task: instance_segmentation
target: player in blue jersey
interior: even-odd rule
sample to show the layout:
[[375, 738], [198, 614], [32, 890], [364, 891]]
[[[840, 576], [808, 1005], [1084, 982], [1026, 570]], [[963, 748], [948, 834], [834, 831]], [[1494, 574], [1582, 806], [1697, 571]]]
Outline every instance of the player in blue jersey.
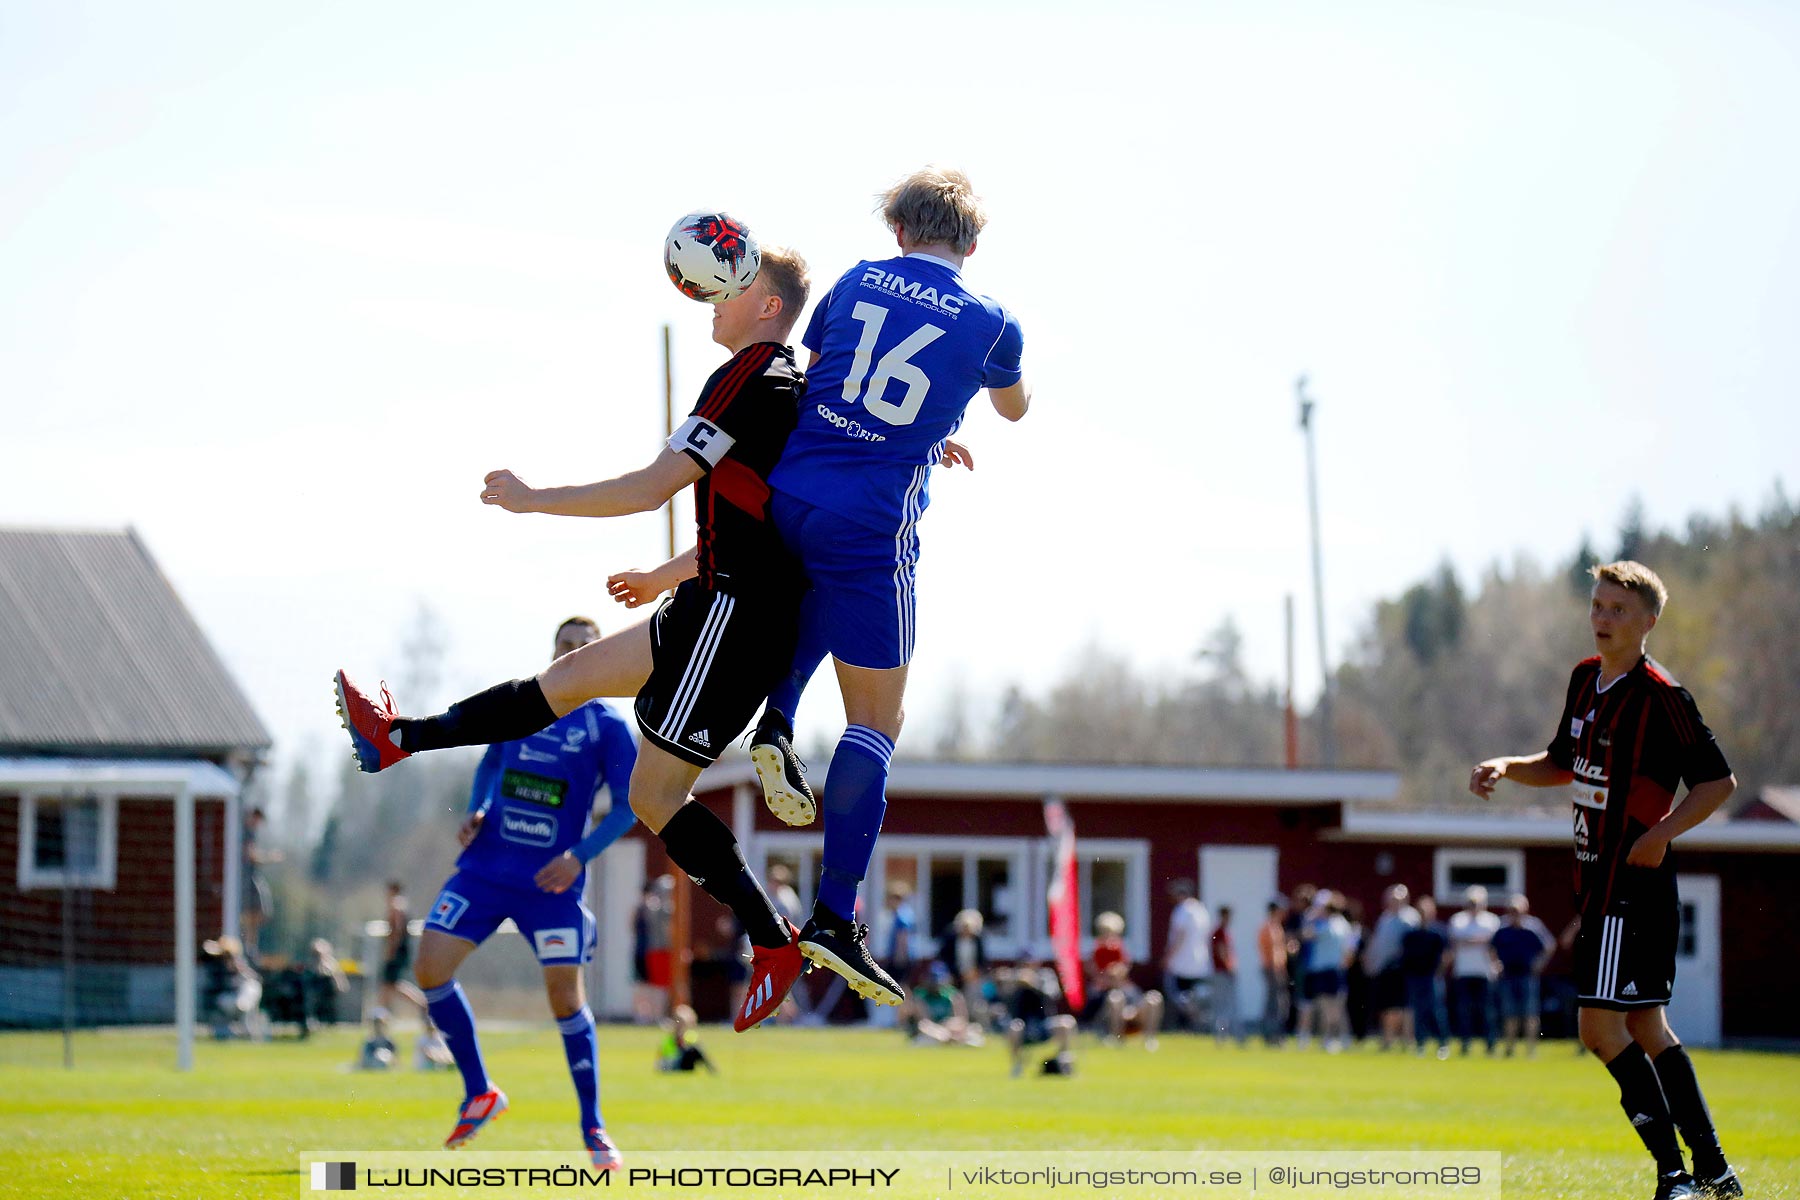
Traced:
[[817, 902], [799, 943], [805, 957], [844, 976], [858, 993], [883, 1004], [900, 1004], [903, 991], [866, 951], [866, 928], [854, 922], [858, 888], [868, 870], [886, 806], [885, 788], [914, 644], [915, 575], [920, 553], [917, 525], [929, 502], [929, 469], [941, 462], [972, 398], [984, 388], [999, 415], [1017, 422], [1029, 408], [1030, 392], [1021, 373], [1022, 335], [1018, 321], [999, 303], [968, 290], [960, 271], [987, 220], [981, 204], [961, 171], [928, 166], [898, 183], [883, 196], [881, 211], [901, 250], [897, 257], [859, 263], [838, 280], [816, 307], [804, 336], [810, 384], [797, 425], [770, 480], [774, 522], [813, 584], [802, 608], [801, 643], [790, 678], [772, 694], [751, 749], [770, 809], [788, 824], [810, 824], [815, 806], [793, 767], [791, 720], [802, 688], [828, 653], [834, 660], [848, 724], [830, 763], [824, 797], [824, 847]]
[[[458, 833], [465, 849], [432, 907], [420, 942], [415, 976], [462, 1075], [466, 1096], [446, 1148], [458, 1148], [506, 1110], [507, 1098], [487, 1077], [469, 1004], [454, 974], [465, 958], [509, 917], [533, 946], [541, 964], [551, 1010], [558, 1023], [579, 1104], [580, 1128], [595, 1166], [609, 1169], [619, 1165], [620, 1155], [605, 1131], [599, 1105], [598, 1051], [593, 1018], [584, 997], [580, 967], [591, 958], [595, 940], [595, 917], [581, 900], [586, 864], [636, 823], [625, 794], [638, 753], [628, 725], [613, 709], [598, 700], [583, 704], [538, 733], [489, 747], [475, 774], [468, 813]], [[554, 660], [596, 640], [600, 635], [592, 619], [573, 616], [557, 629]], [[602, 785], [613, 795], [611, 810], [584, 836], [584, 828]]]

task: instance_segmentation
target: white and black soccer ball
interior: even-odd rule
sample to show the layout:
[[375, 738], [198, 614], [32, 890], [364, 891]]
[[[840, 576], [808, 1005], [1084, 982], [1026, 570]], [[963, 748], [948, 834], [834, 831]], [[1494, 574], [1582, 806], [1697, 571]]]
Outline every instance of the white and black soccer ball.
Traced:
[[684, 216], [673, 225], [665, 241], [665, 265], [669, 278], [685, 296], [715, 305], [738, 297], [754, 283], [760, 267], [760, 253], [756, 239], [744, 223], [723, 212], [699, 211]]

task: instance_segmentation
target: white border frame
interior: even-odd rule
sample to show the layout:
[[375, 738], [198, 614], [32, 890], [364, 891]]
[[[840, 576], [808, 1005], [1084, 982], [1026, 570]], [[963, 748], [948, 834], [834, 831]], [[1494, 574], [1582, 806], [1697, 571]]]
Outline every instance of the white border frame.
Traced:
[[[76, 792], [65, 789], [26, 788], [19, 792], [20, 816], [16, 876], [18, 890], [78, 888], [106, 891], [115, 891], [117, 880], [117, 792], [99, 789]], [[34, 862], [37, 807], [40, 801], [67, 802], [94, 798], [100, 807], [96, 868], [91, 872], [74, 872], [67, 868], [44, 869]]]
[[1433, 853], [1433, 895], [1439, 904], [1453, 904], [1459, 908], [1466, 902], [1464, 890], [1452, 890], [1449, 880], [1451, 867], [1474, 865], [1504, 865], [1508, 880], [1503, 891], [1489, 888], [1489, 907], [1500, 908], [1512, 894], [1525, 892], [1525, 853], [1523, 849], [1499, 847], [1438, 847]]

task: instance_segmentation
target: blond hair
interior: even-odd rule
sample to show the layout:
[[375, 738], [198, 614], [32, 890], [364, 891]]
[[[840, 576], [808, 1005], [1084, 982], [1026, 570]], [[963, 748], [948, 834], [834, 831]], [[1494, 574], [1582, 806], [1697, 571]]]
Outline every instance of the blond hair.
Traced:
[[807, 263], [797, 251], [787, 247], [766, 244], [760, 247], [760, 264], [756, 281], [763, 285], [767, 294], [777, 297], [782, 303], [782, 319], [790, 329], [805, 307], [810, 291], [810, 283]]
[[880, 197], [879, 210], [890, 230], [904, 229], [912, 243], [922, 245], [948, 245], [958, 254], [968, 255], [987, 221], [985, 210], [968, 177], [960, 170], [932, 165], [921, 169], [895, 184]]
[[1630, 560], [1619, 560], [1611, 563], [1589, 567], [1589, 574], [1596, 581], [1614, 584], [1638, 596], [1646, 605], [1653, 616], [1659, 616], [1667, 601], [1668, 591], [1665, 584], [1655, 572], [1643, 564]]
[[1095, 917], [1095, 926], [1097, 931], [1101, 936], [1110, 937], [1121, 937], [1125, 929], [1125, 922], [1122, 916], [1115, 912], [1104, 912]]

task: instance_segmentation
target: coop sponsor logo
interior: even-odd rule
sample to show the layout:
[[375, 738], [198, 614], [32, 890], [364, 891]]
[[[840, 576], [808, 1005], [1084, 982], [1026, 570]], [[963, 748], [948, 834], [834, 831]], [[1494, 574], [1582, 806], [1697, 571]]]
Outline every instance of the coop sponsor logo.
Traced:
[[816, 408], [817, 414], [824, 420], [853, 438], [871, 442], [883, 442], [887, 440], [886, 436], [865, 428], [860, 422], [837, 413], [821, 402]]
[[907, 280], [898, 274], [871, 267], [866, 270], [860, 284], [899, 296], [952, 318], [958, 317], [966, 303], [965, 298], [952, 294], [942, 294], [934, 287]]
[[558, 824], [551, 818], [507, 807], [502, 814], [502, 837], [511, 842], [538, 847], [549, 847], [554, 843]]

